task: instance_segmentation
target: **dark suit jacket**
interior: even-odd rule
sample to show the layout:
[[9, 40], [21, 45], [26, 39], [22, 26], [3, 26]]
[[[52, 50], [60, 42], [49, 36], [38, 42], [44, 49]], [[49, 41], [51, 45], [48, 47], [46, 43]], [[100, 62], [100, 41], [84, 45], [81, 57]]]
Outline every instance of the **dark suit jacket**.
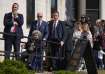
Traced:
[[[4, 19], [4, 32], [7, 33], [11, 34], [11, 31], [10, 33], [11, 28], [13, 25], [12, 16], [12, 12], [5, 14]], [[16, 35], [19, 39], [20, 38], [23, 36], [23, 32], [22, 28], [23, 22], [24, 18], [23, 20], [23, 15], [22, 14], [18, 14], [18, 18], [14, 19], [18, 24], [18, 26], [16, 26]], [[4, 38], [8, 38], [8, 35], [3, 34], [5, 35], [3, 36]]]
[[[48, 26], [47, 22], [43, 21], [42, 22], [39, 30], [42, 34], [42, 38], [45, 39], [43, 38], [47, 39], [48, 37], [49, 32], [48, 31]], [[30, 32], [29, 33], [29, 37], [31, 37], [33, 31], [36, 30], [37, 30], [37, 20], [33, 20], [35, 21], [32, 21], [30, 25], [31, 25]]]
[[[65, 41], [65, 33], [64, 22], [59, 20], [56, 28], [57, 32], [57, 33], [58, 38], [56, 38], [60, 41]], [[53, 22], [54, 21], [49, 21], [49, 25], [48, 23], [49, 29], [49, 33], [48, 40], [51, 40], [52, 39], [51, 35], [52, 36]]]

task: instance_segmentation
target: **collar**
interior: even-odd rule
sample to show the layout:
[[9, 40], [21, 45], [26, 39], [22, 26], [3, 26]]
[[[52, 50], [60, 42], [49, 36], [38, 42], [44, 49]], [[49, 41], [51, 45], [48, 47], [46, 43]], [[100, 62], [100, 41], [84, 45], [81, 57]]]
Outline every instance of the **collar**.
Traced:
[[55, 21], [53, 22], [57, 24], [59, 20]]
[[[13, 11], [12, 13], [12, 17], [14, 18]], [[14, 17], [17, 18], [18, 18], [18, 14], [17, 16]]]

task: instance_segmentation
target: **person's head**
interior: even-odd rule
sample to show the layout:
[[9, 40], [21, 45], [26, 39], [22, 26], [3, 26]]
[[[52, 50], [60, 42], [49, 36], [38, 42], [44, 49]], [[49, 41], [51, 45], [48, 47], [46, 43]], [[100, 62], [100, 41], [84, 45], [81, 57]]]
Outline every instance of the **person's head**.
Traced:
[[101, 26], [101, 19], [97, 19], [96, 21], [96, 25], [99, 26]]
[[52, 13], [52, 17], [54, 21], [57, 21], [59, 18], [59, 12], [57, 11], [55, 11]]
[[83, 17], [82, 15], [80, 19], [81, 23], [86, 23], [87, 22], [87, 18], [84, 14]]
[[38, 20], [42, 20], [43, 16], [43, 13], [42, 12], [38, 12], [37, 14], [37, 18]]
[[103, 18], [101, 21], [102, 26], [105, 27], [105, 20]]
[[81, 22], [76, 22], [75, 25], [75, 30], [81, 31], [82, 30], [81, 27], [82, 27]]
[[13, 3], [12, 7], [12, 11], [13, 13], [17, 13], [17, 12], [19, 8], [19, 4], [17, 3]]
[[32, 33], [32, 40], [40, 40], [42, 37], [42, 35], [40, 31], [36, 30], [35, 29]]

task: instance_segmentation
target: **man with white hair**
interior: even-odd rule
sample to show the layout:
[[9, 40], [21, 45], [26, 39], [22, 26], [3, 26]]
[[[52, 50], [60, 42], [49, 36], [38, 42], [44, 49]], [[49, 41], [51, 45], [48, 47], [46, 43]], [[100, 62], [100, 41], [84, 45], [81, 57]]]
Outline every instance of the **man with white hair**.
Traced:
[[[32, 32], [35, 30], [36, 30], [40, 31], [42, 35], [42, 39], [41, 40], [45, 42], [46, 42], [46, 41], [48, 37], [48, 26], [47, 22], [43, 21], [42, 16], [43, 18], [43, 13], [42, 12], [38, 12], [37, 15], [37, 20], [32, 21], [30, 25], [31, 25], [29, 35], [30, 38], [32, 36]], [[35, 69], [35, 71], [37, 67], [37, 70], [41, 70], [41, 67], [42, 57], [41, 57], [37, 59], [36, 60], [37, 57], [33, 59], [31, 65], [32, 69]], [[37, 53], [39, 54], [37, 55], [42, 55], [43, 50], [41, 46], [40, 48], [39, 48]], [[36, 66], [35, 59], [36, 61], [40, 61], [36, 63], [38, 64]], [[27, 41], [32, 41], [30, 39]], [[40, 44], [39, 43], [39, 45], [40, 45]], [[36, 54], [35, 53], [35, 55], [36, 55]]]

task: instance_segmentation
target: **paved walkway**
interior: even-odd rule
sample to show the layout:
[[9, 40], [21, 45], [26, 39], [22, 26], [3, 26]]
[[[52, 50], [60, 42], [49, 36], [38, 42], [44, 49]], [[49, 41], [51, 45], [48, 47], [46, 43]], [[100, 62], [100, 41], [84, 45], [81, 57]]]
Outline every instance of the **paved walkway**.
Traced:
[[42, 73], [34, 73], [37, 74], [54, 74], [51, 72], [44, 72]]
[[[105, 70], [98, 70], [98, 74], [105, 74]], [[37, 74], [55, 74], [51, 72], [44, 72], [42, 73], [34, 73]], [[87, 74], [87, 72], [83, 71], [79, 72], [75, 73], [77, 74]]]

